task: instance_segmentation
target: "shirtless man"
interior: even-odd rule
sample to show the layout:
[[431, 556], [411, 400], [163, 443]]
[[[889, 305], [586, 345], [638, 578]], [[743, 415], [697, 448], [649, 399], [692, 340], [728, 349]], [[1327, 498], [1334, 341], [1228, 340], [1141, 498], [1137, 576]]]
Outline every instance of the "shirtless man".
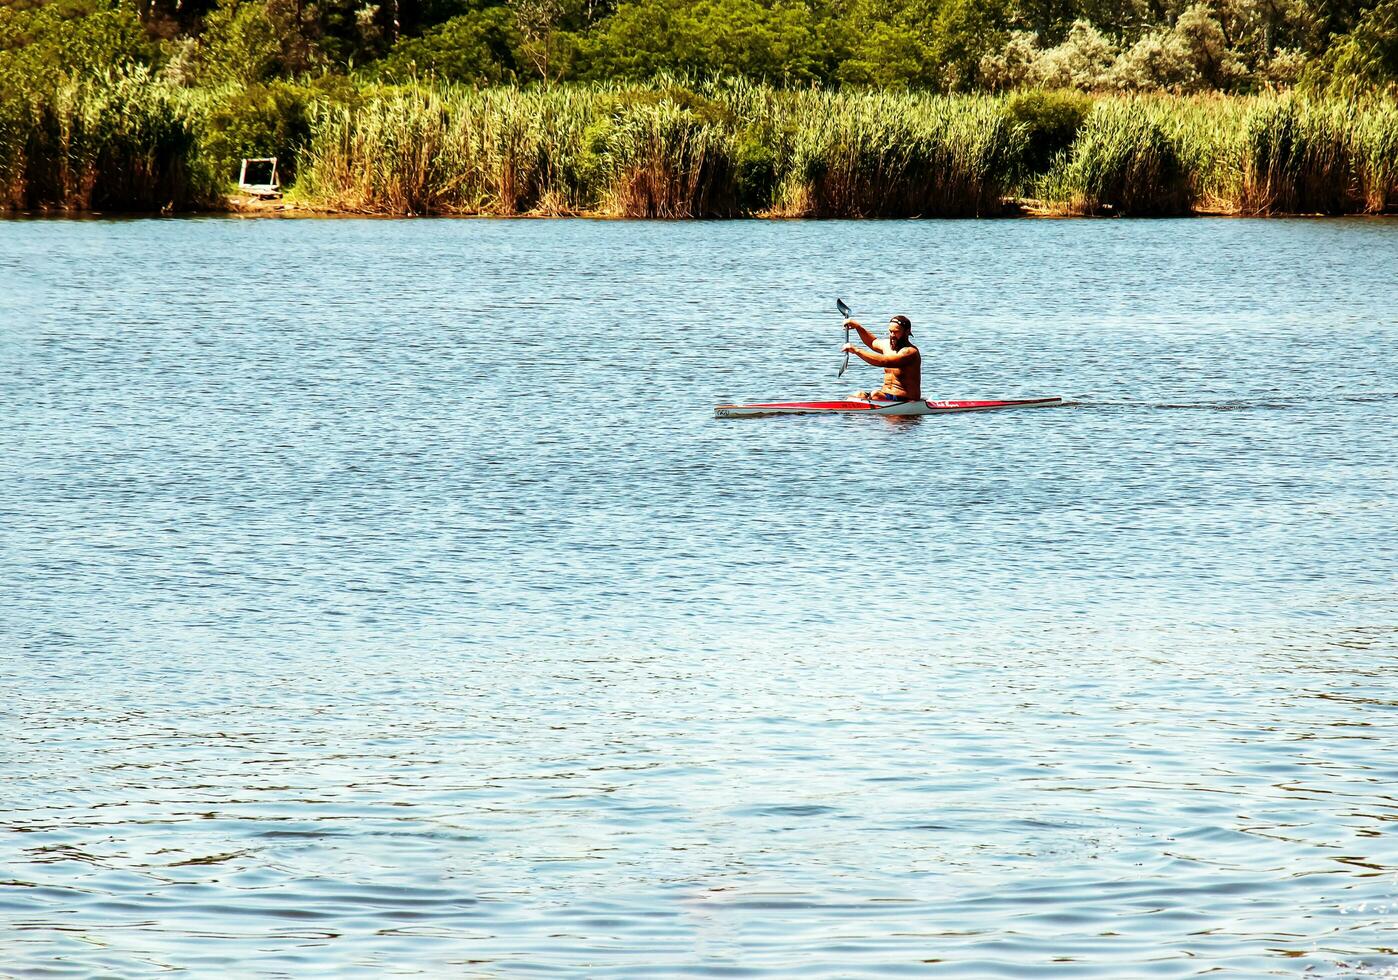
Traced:
[[854, 319], [847, 320], [844, 326], [856, 330], [861, 339], [873, 352], [866, 351], [853, 344], [846, 344], [841, 352], [853, 353], [867, 363], [885, 368], [882, 387], [872, 392], [859, 392], [851, 397], [872, 401], [904, 401], [920, 399], [921, 364], [919, 351], [910, 341], [911, 325], [909, 318], [900, 314], [889, 320], [888, 340], [875, 340], [872, 334]]

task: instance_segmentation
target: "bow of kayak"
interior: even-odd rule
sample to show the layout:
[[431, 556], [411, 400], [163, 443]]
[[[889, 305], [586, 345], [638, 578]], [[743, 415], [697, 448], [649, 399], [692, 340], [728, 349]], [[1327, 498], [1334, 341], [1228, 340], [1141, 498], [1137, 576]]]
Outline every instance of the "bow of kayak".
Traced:
[[797, 401], [720, 405], [715, 408], [716, 417], [727, 418], [781, 415], [840, 414], [870, 414], [882, 416], [916, 416], [1020, 408], [1060, 406], [1064, 403], [1061, 397], [1003, 400], [937, 400], [894, 402], [872, 402], [854, 399], [831, 401]]

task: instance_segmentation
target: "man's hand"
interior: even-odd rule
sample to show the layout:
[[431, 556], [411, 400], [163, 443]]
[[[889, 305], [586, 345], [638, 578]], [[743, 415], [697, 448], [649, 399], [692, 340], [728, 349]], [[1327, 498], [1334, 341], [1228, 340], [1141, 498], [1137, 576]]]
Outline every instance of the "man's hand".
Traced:
[[858, 353], [857, 345], [853, 344], [845, 344], [840, 351], [843, 353]]
[[851, 318], [845, 321], [844, 326], [847, 330], [854, 330], [865, 345], [873, 348], [875, 344], [873, 336], [858, 321]]

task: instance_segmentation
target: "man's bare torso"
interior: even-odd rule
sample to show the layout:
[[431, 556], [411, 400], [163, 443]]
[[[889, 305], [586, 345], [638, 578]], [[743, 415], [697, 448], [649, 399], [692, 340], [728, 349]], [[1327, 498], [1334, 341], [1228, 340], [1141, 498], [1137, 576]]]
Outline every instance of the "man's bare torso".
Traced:
[[916, 400], [921, 398], [920, 374], [920, 353], [916, 347], [910, 344], [906, 345], [898, 351], [894, 351], [887, 340], [879, 339], [873, 345], [874, 349], [886, 354], [900, 353], [911, 350], [913, 355], [899, 365], [884, 368], [884, 379], [880, 391], [908, 400]]

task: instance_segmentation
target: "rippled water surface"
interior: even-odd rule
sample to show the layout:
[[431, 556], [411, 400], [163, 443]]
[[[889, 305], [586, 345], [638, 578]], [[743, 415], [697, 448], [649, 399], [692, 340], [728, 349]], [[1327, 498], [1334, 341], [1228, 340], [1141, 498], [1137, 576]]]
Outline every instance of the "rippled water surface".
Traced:
[[[1398, 470], [1398, 222], [1347, 221], [652, 223], [211, 219], [0, 223], [0, 973], [17, 976], [259, 975], [876, 975], [1020, 976], [1385, 975], [1398, 971], [1398, 601], [1395, 597]], [[714, 419], [723, 400], [832, 395], [878, 382], [867, 366], [839, 380], [837, 293], [880, 326], [895, 311], [911, 315], [931, 398], [1064, 395], [1069, 408], [897, 421], [873, 418]]]

